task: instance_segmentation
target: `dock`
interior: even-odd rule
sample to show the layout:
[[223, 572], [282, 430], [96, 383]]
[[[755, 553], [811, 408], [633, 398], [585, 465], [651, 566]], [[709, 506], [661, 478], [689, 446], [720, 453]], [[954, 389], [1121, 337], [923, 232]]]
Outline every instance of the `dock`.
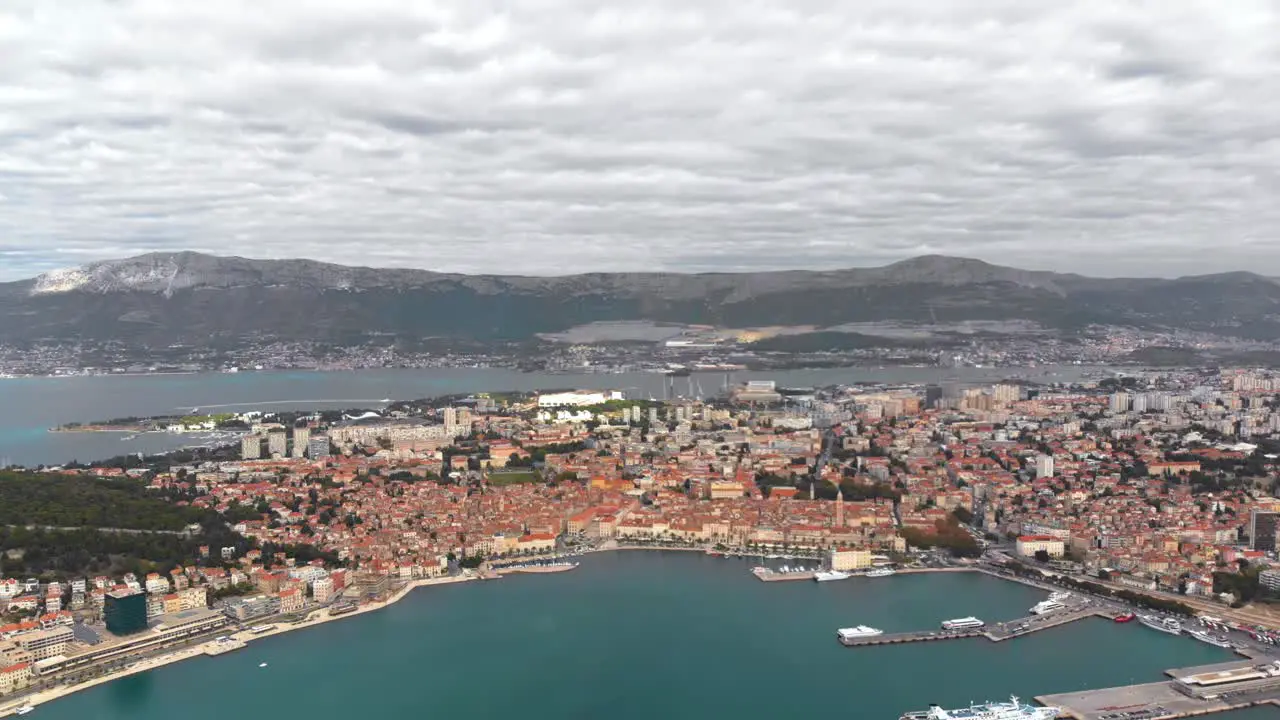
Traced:
[[1057, 611], [1044, 615], [1034, 615], [970, 630], [949, 631], [945, 629], [886, 634], [852, 640], [842, 643], [849, 647], [855, 647], [983, 637], [992, 642], [1001, 642], [1092, 617], [1112, 618], [1107, 610], [1085, 606], [1074, 609]]
[[1164, 672], [1172, 678], [1167, 681], [1040, 696], [1034, 698], [1041, 704], [1062, 707], [1064, 716], [1081, 720], [1163, 720], [1198, 716], [1268, 704], [1280, 706], [1280, 669], [1273, 661], [1255, 659], [1243, 661], [1232, 661], [1194, 667], [1170, 669]]
[[203, 648], [204, 655], [215, 656], [241, 649], [246, 647], [246, 643], [239, 640], [226, 640], [224, 641], [217, 641], [205, 644]]
[[814, 580], [815, 571], [789, 572], [779, 572], [768, 568], [760, 567], [752, 570], [752, 574], [762, 581], [769, 582], [785, 581]]

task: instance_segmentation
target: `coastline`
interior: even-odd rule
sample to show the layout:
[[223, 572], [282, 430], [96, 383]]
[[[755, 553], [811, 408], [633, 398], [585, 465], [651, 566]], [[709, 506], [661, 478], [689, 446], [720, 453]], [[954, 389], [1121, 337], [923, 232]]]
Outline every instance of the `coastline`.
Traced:
[[[258, 634], [243, 630], [227, 635], [246, 646], [257, 640], [303, 629], [383, 609], [397, 603], [418, 588], [500, 578], [507, 574], [525, 574], [518, 571], [505, 573], [498, 569], [489, 575], [479, 574], [414, 580], [400, 587], [384, 600], [365, 604], [351, 611], [336, 615], [329, 615], [325, 609], [312, 610], [305, 620], [294, 623], [278, 623], [274, 629]], [[12, 715], [21, 707], [28, 705], [34, 707], [114, 680], [207, 654], [206, 650], [215, 648], [211, 638], [199, 644], [138, 662], [102, 676], [74, 685], [61, 685], [13, 700], [0, 699], [0, 718]], [[962, 566], [939, 568], [904, 568], [897, 570], [897, 574], [919, 574], [975, 572], [994, 578], [1041, 589], [1053, 589], [1046, 583], [1040, 583], [1026, 578], [1004, 575], [979, 566]], [[706, 553], [706, 548], [675, 548], [626, 545], [583, 550], [582, 554], [589, 554], [620, 551], [665, 551]], [[549, 571], [553, 574], [571, 568]], [[530, 574], [543, 574], [536, 571]]]
[[[35, 707], [90, 688], [132, 675], [148, 671], [195, 657], [207, 655], [206, 650], [213, 648], [215, 642], [211, 639], [196, 645], [183, 648], [174, 652], [142, 660], [116, 671], [73, 685], [60, 685], [12, 700], [0, 699], [0, 719], [15, 714], [18, 709], [28, 705]], [[278, 624], [273, 630], [256, 635], [247, 629], [228, 635], [246, 646], [257, 640], [340, 620], [389, 607], [400, 601], [416, 588], [452, 584], [482, 579], [479, 575], [423, 579], [412, 581], [399, 589], [385, 600], [366, 604], [351, 611], [337, 615], [330, 615], [323, 609], [313, 610], [305, 620], [296, 623]]]

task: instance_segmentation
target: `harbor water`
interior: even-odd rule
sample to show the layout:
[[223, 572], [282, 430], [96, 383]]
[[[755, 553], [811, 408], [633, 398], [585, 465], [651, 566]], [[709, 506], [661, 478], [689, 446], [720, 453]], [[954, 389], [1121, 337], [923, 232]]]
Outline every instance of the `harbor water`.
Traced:
[[[864, 623], [890, 632], [937, 627], [940, 620], [974, 614], [990, 622], [1021, 617], [1045, 592], [975, 573], [939, 573], [841, 581], [762, 583], [749, 573], [752, 561], [714, 558], [697, 553], [623, 551], [585, 556], [576, 571], [420, 589], [385, 610], [263, 640], [226, 655], [191, 660], [96, 687], [38, 708], [40, 720], [213, 720], [233, 716], [248, 720], [293, 717], [328, 720], [370, 717], [697, 719], [732, 717], [742, 720], [808, 717], [889, 720], [937, 702], [950, 708], [978, 701], [1163, 680], [1162, 670], [1233, 659], [1229, 651], [1129, 624], [1091, 619], [1002, 643], [974, 639], [863, 648], [844, 648], [835, 639], [836, 628]], [[1277, 719], [1280, 713], [1267, 708], [1220, 716], [1229, 720]]]

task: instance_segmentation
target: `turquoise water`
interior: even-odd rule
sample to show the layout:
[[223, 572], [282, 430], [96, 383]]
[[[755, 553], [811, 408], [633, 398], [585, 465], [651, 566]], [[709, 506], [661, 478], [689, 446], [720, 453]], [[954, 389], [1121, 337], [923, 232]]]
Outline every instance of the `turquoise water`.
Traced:
[[[1160, 680], [1164, 669], [1232, 659], [1227, 651], [1140, 627], [1093, 619], [997, 645], [981, 639], [846, 649], [833, 639], [836, 627], [865, 623], [891, 631], [935, 627], [942, 619], [974, 614], [991, 622], [1021, 616], [1044, 592], [970, 572], [828, 582], [761, 583], [748, 573], [749, 562], [678, 553], [623, 552], [588, 556], [576, 572], [420, 589], [389, 609], [261, 641], [230, 655], [192, 660], [101, 686], [39, 708], [40, 720], [143, 720], [304, 717], [313, 720], [377, 717], [650, 719], [655, 718], [890, 718], [935, 702], [953, 706], [1014, 693], [1025, 696]], [[1229, 720], [1276, 718], [1276, 712], [1254, 710]]]
[[[570, 374], [520, 373], [506, 369], [437, 369], [369, 370], [346, 372], [258, 372], [181, 375], [0, 379], [0, 462], [25, 465], [66, 463], [72, 460], [90, 461], [135, 452], [155, 453], [179, 447], [191, 441], [163, 434], [146, 434], [126, 443], [119, 434], [47, 433], [47, 428], [71, 422], [89, 422], [129, 416], [180, 414], [198, 406], [205, 411], [261, 409], [374, 407], [384, 398], [411, 399], [486, 391], [528, 391], [559, 388], [620, 389], [636, 397], [662, 399], [666, 388], [664, 375], [649, 373], [605, 374]], [[993, 383], [1018, 370], [962, 368], [903, 368], [844, 368], [763, 373], [734, 373], [733, 383], [755, 378], [773, 379], [783, 386], [816, 386], [840, 383], [873, 382], [923, 383], [950, 380]], [[713, 394], [720, 391], [726, 377], [720, 373], [702, 373], [691, 379], [675, 379], [675, 392], [682, 395]], [[1035, 369], [1043, 381], [1063, 381], [1077, 378], [1090, 367]]]

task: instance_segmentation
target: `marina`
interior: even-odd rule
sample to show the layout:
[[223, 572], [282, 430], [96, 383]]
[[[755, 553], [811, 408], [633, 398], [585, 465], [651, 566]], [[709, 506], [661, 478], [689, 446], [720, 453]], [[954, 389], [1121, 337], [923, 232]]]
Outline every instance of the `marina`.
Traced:
[[850, 647], [961, 639], [983, 637], [992, 642], [1000, 642], [1093, 617], [1112, 619], [1114, 614], [1105, 609], [1082, 605], [1073, 608], [1065, 606], [1051, 614], [1035, 614], [1014, 620], [987, 625], [976, 618], [963, 618], [945, 621], [940, 630], [920, 631], [885, 634], [862, 638], [841, 639], [842, 644]]

